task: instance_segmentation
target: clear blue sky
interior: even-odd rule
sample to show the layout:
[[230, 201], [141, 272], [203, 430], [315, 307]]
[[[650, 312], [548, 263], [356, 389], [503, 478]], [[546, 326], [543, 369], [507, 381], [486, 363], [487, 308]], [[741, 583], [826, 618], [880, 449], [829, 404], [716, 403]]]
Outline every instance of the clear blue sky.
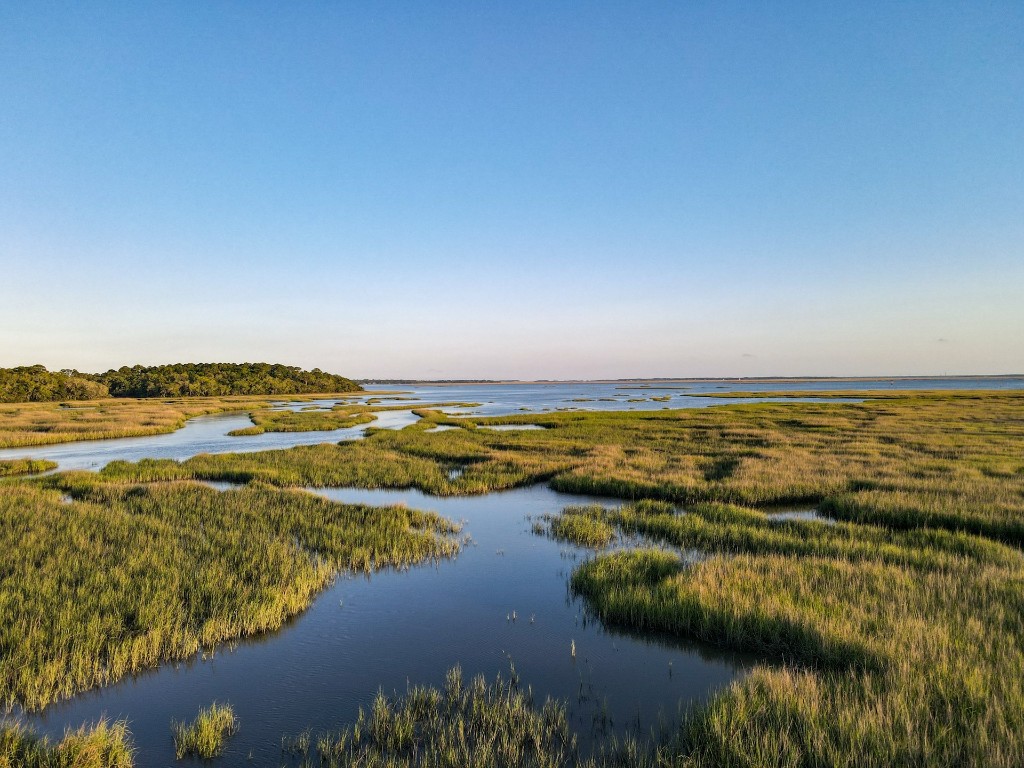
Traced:
[[1024, 2], [455, 3], [51, 3], [35, 1], [0, 5], [0, 366], [35, 363], [93, 371], [131, 363], [268, 360], [321, 368], [357, 377], [549, 377], [985, 373], [1024, 372]]

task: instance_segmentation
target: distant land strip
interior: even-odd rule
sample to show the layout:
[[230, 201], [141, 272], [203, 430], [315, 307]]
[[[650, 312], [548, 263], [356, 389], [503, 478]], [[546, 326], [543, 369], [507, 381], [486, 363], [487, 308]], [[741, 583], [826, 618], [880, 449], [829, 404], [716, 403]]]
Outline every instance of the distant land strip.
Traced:
[[739, 383], [750, 382], [773, 383], [826, 382], [879, 382], [1008, 380], [1024, 378], [1024, 374], [970, 374], [966, 375], [942, 375], [928, 376], [924, 375], [868, 376], [774, 376], [716, 377], [645, 377], [576, 379], [446, 379], [398, 378], [362, 378], [354, 380], [359, 384], [416, 385], [501, 385], [505, 384], [526, 385], [564, 384], [679, 383]]
[[41, 365], [0, 369], [0, 403], [97, 400], [108, 397], [125, 398], [176, 397], [215, 397], [239, 395], [285, 395], [352, 392], [363, 390], [360, 385], [345, 377], [324, 372], [317, 368], [307, 371], [295, 366], [266, 363], [181, 363], [159, 366], [127, 366], [94, 374], [68, 369], [51, 372]]

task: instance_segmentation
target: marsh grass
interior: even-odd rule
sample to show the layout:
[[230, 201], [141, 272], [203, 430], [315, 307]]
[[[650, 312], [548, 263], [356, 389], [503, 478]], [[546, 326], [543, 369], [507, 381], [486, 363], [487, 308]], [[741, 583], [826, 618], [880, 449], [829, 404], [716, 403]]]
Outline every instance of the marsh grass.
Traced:
[[10, 477], [19, 475], [39, 473], [55, 469], [58, 465], [54, 462], [46, 460], [18, 459], [11, 460], [0, 460], [0, 477]]
[[227, 434], [233, 436], [257, 435], [267, 432], [290, 432], [329, 431], [356, 426], [373, 422], [376, 418], [371, 412], [361, 411], [357, 408], [350, 407], [342, 409], [336, 408], [329, 411], [254, 411], [250, 416], [254, 423], [252, 427], [233, 430]]
[[[359, 516], [280, 488], [291, 486], [415, 487], [437, 495], [474, 494], [545, 481], [558, 490], [616, 497], [632, 504], [565, 515], [563, 536], [583, 542], [622, 532], [705, 554], [695, 565], [661, 550], [602, 555], [578, 568], [571, 585], [603, 620], [642, 633], [657, 631], [759, 653], [769, 660], [685, 721], [677, 735], [651, 748], [628, 747], [624, 764], [714, 766], [1024, 765], [1024, 565], [1024, 392], [897, 393], [887, 392], [864, 402], [760, 403], [675, 411], [524, 414], [494, 419], [447, 416], [425, 406], [421, 422], [400, 431], [373, 429], [363, 441], [174, 461], [113, 462], [100, 473], [8, 482], [0, 496], [3, 546], [16, 555], [0, 583], [0, 613], [16, 620], [0, 630], [0, 680], [5, 697], [32, 707], [222, 639], [271, 628], [302, 607], [340, 567], [362, 568], [452, 553], [451, 526], [438, 518], [395, 518], [374, 555], [339, 534], [338, 517]], [[352, 726], [344, 743], [322, 742], [335, 764], [422, 765], [422, 723], [413, 719], [413, 752], [408, 752], [408, 701], [381, 704], [381, 741], [371, 741], [369, 718]], [[772, 521], [760, 507], [789, 502], [814, 503], [838, 522]], [[433, 733], [445, 734], [472, 724], [472, 713], [451, 708]], [[193, 479], [249, 483], [214, 500]], [[545, 430], [497, 432], [479, 425], [540, 423]], [[179, 594], [195, 596], [196, 614], [182, 612]], [[56, 598], [65, 584], [75, 585], [65, 601]], [[460, 429], [429, 432], [440, 423]], [[74, 515], [60, 498], [72, 495]]]
[[67, 732], [57, 744], [51, 744], [48, 739], [39, 737], [23, 725], [0, 723], [0, 768], [133, 768], [133, 749], [126, 723], [102, 721], [93, 726]]
[[465, 768], [504, 768], [511, 765], [526, 768], [554, 768], [567, 765], [576, 752], [575, 738], [569, 729], [564, 705], [548, 700], [539, 709], [534, 706], [532, 691], [520, 688], [513, 669], [508, 681], [499, 676], [490, 684], [480, 675], [465, 683], [460, 667], [448, 671], [444, 688], [412, 687], [401, 697], [389, 698], [380, 692], [368, 712], [360, 711], [356, 722], [336, 732], [322, 735], [317, 741], [316, 750], [321, 764], [333, 768], [372, 766], [379, 768]]
[[227, 739], [238, 731], [239, 723], [231, 705], [214, 703], [208, 707], [201, 709], [192, 723], [173, 722], [171, 727], [174, 739], [176, 757], [180, 759], [191, 756], [207, 759], [222, 755]]
[[[972, 533], [1024, 545], [1024, 392], [886, 393], [885, 397], [858, 403], [761, 403], [650, 412], [584, 412], [518, 415], [494, 418], [448, 416], [429, 408], [417, 410], [423, 420], [403, 430], [368, 430], [366, 441], [241, 455], [198, 456], [185, 462], [114, 463], [103, 471], [107, 476], [136, 480], [183, 478], [244, 482], [255, 479], [281, 486], [415, 487], [436, 495], [463, 495], [501, 490], [546, 481], [556, 490], [628, 499], [661, 499], [687, 506], [710, 501], [759, 506], [812, 502], [836, 519], [906, 528], [939, 528]], [[477, 426], [538, 423], [547, 429], [499, 432]], [[461, 427], [441, 432], [428, 431], [439, 425]], [[448, 476], [455, 467], [465, 470], [456, 479]]]
[[931, 530], [893, 530], [866, 525], [807, 522], [770, 523], [760, 511], [725, 505], [704, 505], [682, 514], [661, 502], [643, 502], [604, 512], [602, 519], [625, 532], [637, 533], [677, 547], [699, 547], [707, 556], [689, 565], [673, 552], [646, 549], [602, 555], [578, 567], [570, 583], [604, 622], [642, 633], [657, 632], [761, 654], [774, 663], [759, 666], [708, 705], [693, 712], [672, 744], [673, 764], [709, 766], [872, 765], [1018, 765], [1024, 756], [1024, 654], [1018, 640], [1024, 633], [1024, 559], [1019, 550], [970, 534]]
[[[338, 404], [327, 410], [258, 410], [251, 413], [252, 427], [235, 430], [227, 434], [234, 436], [256, 435], [266, 432], [286, 432], [331, 431], [371, 423], [376, 420], [375, 413], [391, 411], [409, 410], [409, 405], [379, 405], [385, 398], [370, 398], [363, 404]], [[436, 413], [433, 409], [444, 407], [472, 407], [478, 405], [474, 403], [450, 402], [431, 404], [425, 407], [432, 413]]]
[[0, 698], [31, 711], [93, 686], [103, 685], [170, 659], [183, 659], [225, 640], [273, 630], [304, 608], [341, 571], [365, 572], [455, 555], [459, 547], [456, 525], [436, 515], [398, 507], [370, 507], [336, 503], [306, 492], [255, 486], [222, 492], [189, 481], [141, 485], [105, 483], [91, 473], [64, 473], [33, 481], [8, 481], [0, 494], [0, 545], [5, 553], [0, 577]]
[[600, 505], [576, 505], [564, 508], [560, 514], [546, 516], [547, 530], [551, 537], [557, 540], [571, 542], [580, 546], [598, 549], [608, 546], [616, 537], [615, 528], [607, 522], [604, 508]]

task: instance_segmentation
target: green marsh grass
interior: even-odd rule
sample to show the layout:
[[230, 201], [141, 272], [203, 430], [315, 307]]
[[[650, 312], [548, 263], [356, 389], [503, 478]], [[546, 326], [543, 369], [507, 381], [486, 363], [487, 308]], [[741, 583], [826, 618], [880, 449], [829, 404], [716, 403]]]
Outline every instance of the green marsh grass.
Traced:
[[201, 709], [192, 723], [173, 722], [171, 727], [174, 739], [176, 757], [180, 760], [186, 757], [195, 757], [207, 759], [222, 755], [227, 739], [238, 731], [239, 723], [231, 705], [214, 703], [208, 707]]
[[567, 541], [583, 546], [598, 549], [605, 547], [616, 538], [615, 528], [605, 520], [605, 509], [599, 505], [576, 505], [564, 508], [559, 515], [547, 517], [548, 531], [555, 540]]
[[[240, 455], [199, 456], [185, 462], [114, 463], [103, 474], [138, 481], [153, 479], [260, 480], [277, 485], [388, 487], [415, 487], [436, 495], [464, 495], [499, 490], [545, 481], [557, 490], [627, 499], [653, 498], [689, 505], [710, 501], [757, 506], [790, 503], [816, 503], [835, 518], [899, 527], [926, 527], [969, 532], [1024, 545], [1024, 392], [885, 393], [885, 397], [858, 403], [828, 402], [741, 403], [710, 408], [638, 412], [586, 412], [535, 414], [491, 418], [446, 416], [432, 409], [419, 410], [421, 422], [401, 430], [368, 430], [368, 439], [354, 443]], [[497, 432], [477, 425], [520, 424], [544, 425], [544, 430]], [[441, 432], [427, 431], [440, 424], [463, 428]], [[450, 469], [463, 469], [459, 478], [448, 478]]]
[[57, 744], [51, 744], [47, 739], [39, 737], [23, 725], [0, 723], [0, 768], [130, 768], [134, 765], [133, 749], [127, 727], [124, 722], [109, 723], [102, 721], [93, 726], [67, 732]]
[[[150, 398], [109, 398], [69, 403], [45, 402], [19, 403], [0, 403], [0, 448], [29, 446], [85, 440], [144, 436], [173, 432], [183, 427], [187, 420], [196, 416], [233, 411], [249, 411], [253, 418], [276, 415], [284, 432], [292, 415], [301, 423], [301, 417], [286, 411], [278, 412], [267, 411], [271, 404], [268, 396], [237, 396]], [[368, 393], [291, 394], [284, 396], [289, 402], [302, 402], [317, 399], [359, 397]], [[383, 410], [356, 406], [338, 406], [358, 411]], [[315, 416], [320, 414], [306, 412], [305, 416]], [[338, 428], [327, 424], [324, 429]]]
[[[436, 495], [468, 495], [547, 481], [553, 489], [614, 497], [633, 504], [579, 515], [562, 533], [576, 541], [613, 530], [703, 554], [696, 564], [661, 550], [603, 555], [577, 569], [571, 584], [604, 620], [640, 632], [664, 632], [762, 654], [767, 661], [689, 718], [675, 736], [618, 764], [711, 766], [1024, 765], [1024, 564], [1024, 392], [886, 392], [863, 402], [739, 403], [703, 409], [528, 414], [496, 418], [448, 416], [423, 406], [421, 422], [400, 430], [369, 429], [365, 441], [174, 461], [113, 462], [98, 475], [60, 475], [5, 484], [1, 498], [4, 548], [19, 555], [0, 586], [1, 609], [17, 619], [13, 629], [0, 628], [4, 697], [33, 707], [227, 637], [264, 630], [302, 607], [338, 568], [390, 562], [393, 555], [358, 557], [331, 535], [339, 511], [284, 488], [295, 486], [415, 487]], [[450, 529], [440, 520], [401, 520], [395, 534], [402, 543], [410, 530], [426, 536], [427, 548], [408, 555], [412, 561], [454, 552]], [[778, 503], [811, 503], [838, 522], [772, 521], [763, 509]], [[248, 567], [269, 557], [289, 576], [265, 585], [269, 606], [247, 592]], [[419, 765], [403, 753], [359, 752], [325, 743], [338, 763], [369, 753], [383, 765]], [[199, 599], [199, 615], [183, 614], [174, 599], [182, 574]], [[81, 606], [57, 601], [49, 592], [64, 580], [82, 585]], [[226, 480], [252, 485], [218, 496], [188, 480]], [[477, 426], [538, 423], [544, 430], [498, 432]], [[207, 528], [198, 540], [189, 538], [201, 519]], [[439, 423], [462, 428], [429, 433]], [[390, 701], [391, 715], [407, 705]], [[229, 581], [240, 565], [245, 578]]]
[[255, 411], [250, 414], [254, 426], [231, 431], [227, 434], [233, 436], [240, 436], [261, 434], [265, 432], [289, 432], [328, 431], [356, 426], [373, 422], [376, 418], [374, 414], [351, 407], [337, 408], [327, 411]]
[[531, 690], [520, 689], [513, 669], [509, 681], [499, 677], [489, 684], [482, 675], [464, 682], [460, 667], [448, 671], [444, 688], [411, 687], [403, 697], [389, 698], [380, 692], [367, 713], [361, 710], [356, 722], [336, 732], [322, 735], [317, 741], [317, 751], [321, 764], [333, 768], [372, 766], [379, 768], [463, 768], [468, 765], [477, 768], [553, 768], [568, 765], [576, 750], [575, 738], [570, 732], [564, 706], [548, 699], [539, 709], [534, 706]]
[[[252, 427], [235, 430], [228, 434], [234, 436], [254, 435], [266, 432], [286, 432], [329, 431], [371, 423], [376, 420], [375, 413], [390, 411], [409, 410], [409, 405], [376, 405], [384, 400], [380, 398], [370, 398], [363, 404], [346, 404], [336, 405], [328, 410], [318, 409], [314, 410], [302, 409], [298, 411], [288, 410], [258, 410], [251, 413]], [[431, 409], [450, 406], [471, 407], [478, 404], [470, 403], [452, 402], [431, 404], [426, 408]]]
[[572, 590], [583, 596], [602, 621], [641, 633], [658, 632], [760, 654], [769, 660], [686, 719], [672, 745], [673, 765], [1012, 766], [1024, 759], [1024, 617], [1024, 558], [1018, 549], [967, 533], [925, 529], [897, 530], [858, 524], [772, 523], [759, 510], [704, 504], [682, 514], [663, 502], [641, 502], [605, 512], [603, 519], [617, 528], [681, 548], [697, 548], [706, 556], [691, 565], [672, 552], [646, 549], [602, 555], [578, 567], [571, 579]]
[[0, 478], [21, 475], [39, 473], [55, 469], [58, 465], [54, 462], [46, 460], [18, 459], [11, 460], [0, 460]]

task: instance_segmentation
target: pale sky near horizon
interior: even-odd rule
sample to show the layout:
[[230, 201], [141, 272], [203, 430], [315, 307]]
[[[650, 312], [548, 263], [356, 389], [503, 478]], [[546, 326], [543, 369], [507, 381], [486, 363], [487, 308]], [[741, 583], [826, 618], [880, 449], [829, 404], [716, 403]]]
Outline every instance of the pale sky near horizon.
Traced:
[[1024, 374], [1024, 2], [1011, 2], [705, 3], [117, 3], [11, 3], [0, 6], [0, 367], [37, 363], [95, 371], [132, 363], [259, 360], [315, 367], [353, 377], [591, 378], [640, 376]]

